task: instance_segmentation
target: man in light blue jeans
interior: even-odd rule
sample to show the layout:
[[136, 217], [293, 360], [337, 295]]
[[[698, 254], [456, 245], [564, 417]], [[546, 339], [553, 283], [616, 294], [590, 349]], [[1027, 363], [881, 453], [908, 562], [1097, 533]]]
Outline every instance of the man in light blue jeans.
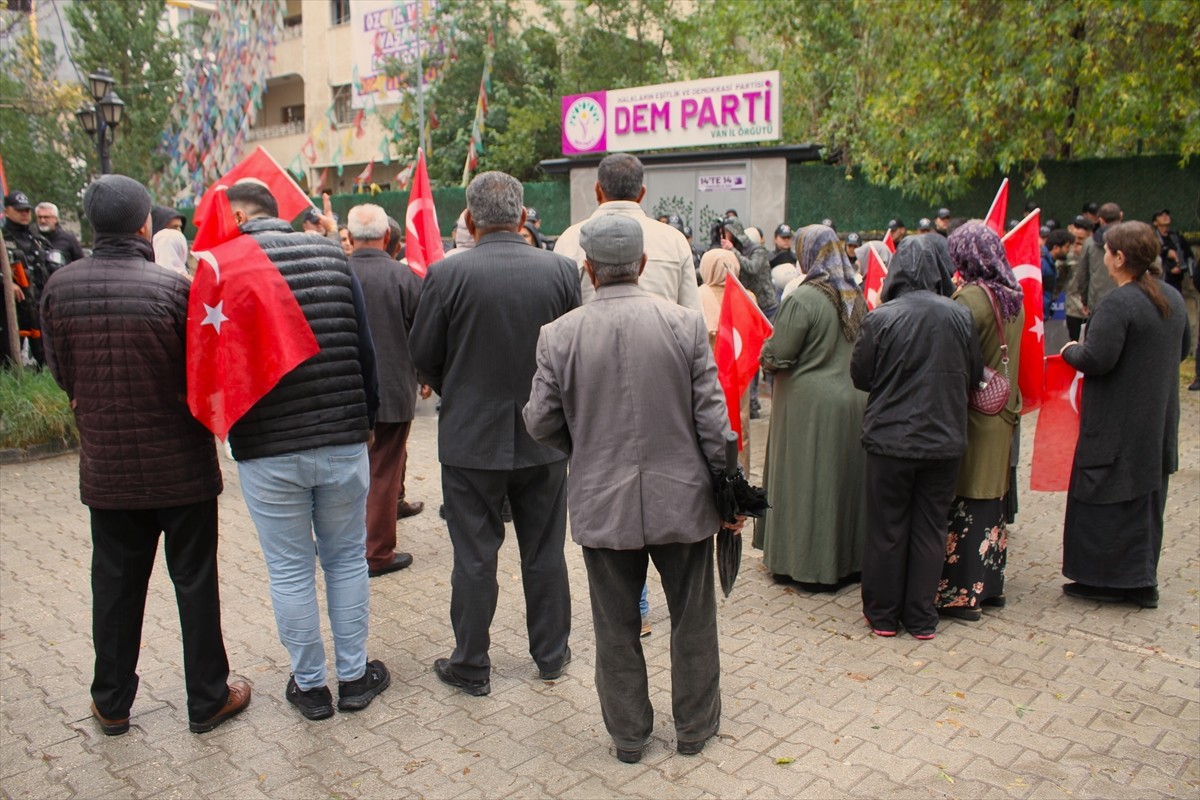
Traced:
[[369, 474], [367, 444], [378, 403], [374, 353], [361, 290], [339, 246], [317, 235], [293, 232], [289, 224], [277, 218], [277, 204], [263, 184], [238, 183], [226, 193], [240, 231], [253, 237], [287, 282], [321, 350], [288, 373], [232, 426], [229, 438], [248, 510], [257, 528], [270, 580], [270, 591], [280, 639], [289, 652], [292, 672], [285, 698], [310, 720], [333, 716], [332, 694], [326, 684], [325, 656], [316, 593], [314, 546], [325, 576], [328, 612], [335, 648], [339, 711], [362, 710], [391, 683], [384, 663], [366, 660], [369, 602], [365, 515]]

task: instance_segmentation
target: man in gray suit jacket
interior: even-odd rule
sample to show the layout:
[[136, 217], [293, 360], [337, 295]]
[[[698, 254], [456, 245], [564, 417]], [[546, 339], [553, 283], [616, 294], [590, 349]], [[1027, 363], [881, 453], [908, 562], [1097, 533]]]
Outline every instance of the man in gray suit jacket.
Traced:
[[713, 570], [713, 536], [721, 524], [714, 498], [712, 475], [724, 468], [723, 442], [730, 427], [702, 316], [641, 289], [637, 280], [646, 263], [641, 225], [622, 215], [603, 215], [586, 222], [580, 231], [586, 270], [597, 291], [595, 300], [543, 328], [537, 346], [537, 371], [523, 417], [532, 438], [571, 453], [568, 501], [573, 539], [581, 545], [588, 573], [596, 641], [596, 683], [605, 722], [622, 762], [638, 762], [654, 727], [641, 641], [638, 595], [651, 559], [659, 571], [671, 618], [672, 693], [678, 753], [697, 754], [717, 731], [720, 717], [719, 662]]
[[421, 380], [440, 394], [439, 452], [446, 517], [454, 553], [450, 615], [457, 646], [449, 658], [435, 660], [434, 669], [442, 681], [477, 696], [490, 693], [489, 629], [497, 602], [497, 553], [505, 535], [500, 513], [503, 497], [509, 497], [520, 552], [531, 653], [544, 680], [556, 680], [569, 660], [570, 598], [564, 552], [566, 513], [566, 455], [530, 439], [519, 415], [529, 396], [539, 329], [580, 304], [579, 282], [573, 261], [527, 245], [518, 232], [524, 221], [523, 189], [519, 181], [502, 172], [479, 174], [468, 186], [466, 224], [477, 243], [460, 256], [437, 263], [428, 273], [410, 340], [411, 352]]
[[409, 352], [408, 335], [414, 320], [422, 286], [421, 280], [407, 265], [398, 263], [387, 253], [392, 241], [387, 214], [379, 205], [363, 204], [350, 209], [347, 224], [354, 250], [348, 260], [352, 271], [362, 286], [368, 321], [376, 348], [380, 403], [373, 438], [369, 445], [370, 482], [366, 505], [368, 575], [376, 577], [406, 568], [412, 563], [412, 554], [396, 551], [396, 519], [398, 502], [402, 497], [407, 456], [406, 445], [415, 411], [418, 388], [416, 372]]

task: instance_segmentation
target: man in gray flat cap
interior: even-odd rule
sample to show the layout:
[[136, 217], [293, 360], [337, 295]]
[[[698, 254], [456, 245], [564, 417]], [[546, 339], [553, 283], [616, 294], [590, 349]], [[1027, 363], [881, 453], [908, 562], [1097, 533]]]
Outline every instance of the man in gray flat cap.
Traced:
[[720, 526], [711, 476], [724, 468], [723, 444], [730, 425], [702, 315], [639, 288], [638, 278], [646, 263], [641, 224], [623, 215], [602, 215], [585, 222], [580, 233], [586, 273], [596, 290], [595, 300], [542, 327], [537, 346], [537, 369], [523, 417], [532, 438], [570, 454], [568, 505], [573, 539], [581, 545], [588, 574], [596, 640], [596, 683], [604, 720], [622, 762], [638, 762], [654, 728], [641, 642], [638, 597], [651, 559], [658, 569], [670, 612], [673, 708], [679, 754], [697, 754], [718, 730], [720, 714], [719, 661], [713, 569], [713, 536]]

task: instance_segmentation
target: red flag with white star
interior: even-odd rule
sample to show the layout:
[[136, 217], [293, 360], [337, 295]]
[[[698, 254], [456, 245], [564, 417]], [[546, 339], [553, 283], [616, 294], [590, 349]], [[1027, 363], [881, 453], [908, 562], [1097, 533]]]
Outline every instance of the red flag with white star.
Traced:
[[872, 310], [879, 305], [882, 287], [887, 274], [887, 268], [874, 248], [867, 246], [868, 256], [867, 268], [864, 278], [863, 288], [868, 310]]
[[1022, 413], [1028, 413], [1040, 405], [1044, 391], [1045, 377], [1043, 289], [1040, 262], [1039, 219], [1041, 209], [1036, 209], [1002, 239], [1008, 260], [1024, 294], [1025, 329], [1022, 333], [1018, 379], [1023, 403]]
[[417, 161], [412, 176], [412, 187], [406, 212], [406, 246], [405, 259], [414, 273], [423, 278], [426, 274], [429, 266], [445, 257], [423, 151], [419, 149]]
[[740, 411], [741, 396], [749, 387], [752, 379], [759, 367], [759, 359], [764, 342], [772, 334], [772, 326], [733, 273], [727, 273], [714, 348], [714, 358], [718, 372], [718, 380], [723, 389], [732, 428], [739, 436], [739, 449], [743, 448]]
[[308, 321], [282, 275], [251, 235], [240, 235], [209, 250], [195, 253], [199, 262], [190, 291], [187, 330], [187, 369], [188, 405], [193, 415], [223, 441], [235, 422], [274, 387], [281, 378], [320, 349]]

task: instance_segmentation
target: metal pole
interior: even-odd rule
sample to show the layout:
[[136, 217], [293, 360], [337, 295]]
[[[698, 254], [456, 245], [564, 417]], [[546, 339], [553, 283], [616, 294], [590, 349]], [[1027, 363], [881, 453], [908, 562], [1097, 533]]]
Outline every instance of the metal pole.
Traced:
[[3, 284], [3, 294], [4, 312], [7, 316], [6, 333], [7, 340], [4, 344], [18, 375], [24, 372], [20, 354], [19, 327], [17, 319], [14, 288], [11, 265], [8, 259], [6, 242], [0, 232], [0, 280]]
[[419, 147], [426, 149], [424, 116], [423, 101], [423, 60], [422, 55], [423, 39], [421, 21], [421, 7], [424, 0], [416, 0], [416, 36], [417, 52], [416, 56], [417, 64], [417, 95], [419, 128], [418, 133]]
[[97, 103], [97, 128], [96, 133], [101, 175], [106, 175], [112, 172], [109, 150], [108, 133], [109, 128], [103, 117], [103, 112]]

